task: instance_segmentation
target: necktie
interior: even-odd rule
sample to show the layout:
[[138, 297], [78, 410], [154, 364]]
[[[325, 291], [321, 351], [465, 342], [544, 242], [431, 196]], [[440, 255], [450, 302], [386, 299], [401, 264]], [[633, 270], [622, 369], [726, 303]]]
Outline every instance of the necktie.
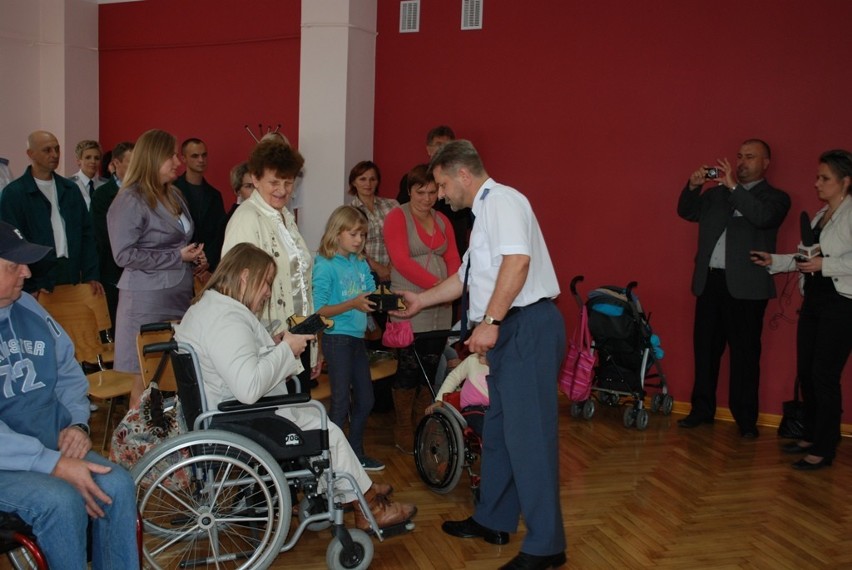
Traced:
[[94, 190], [94, 185], [93, 180], [90, 179], [88, 183], [88, 190], [90, 199], [93, 194]]

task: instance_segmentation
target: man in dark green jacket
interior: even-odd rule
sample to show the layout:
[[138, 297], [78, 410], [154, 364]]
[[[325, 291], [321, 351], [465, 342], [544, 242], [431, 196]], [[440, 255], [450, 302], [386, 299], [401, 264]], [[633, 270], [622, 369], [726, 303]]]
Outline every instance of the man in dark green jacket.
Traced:
[[99, 271], [91, 218], [76, 183], [54, 173], [59, 163], [60, 147], [55, 135], [45, 131], [35, 131], [29, 135], [27, 153], [32, 163], [23, 175], [6, 186], [0, 195], [0, 218], [18, 228], [25, 238], [32, 243], [48, 246], [53, 249], [42, 260], [31, 266], [32, 277], [26, 280], [24, 290], [37, 297], [42, 291], [51, 292], [56, 285], [89, 282], [97, 294], [104, 293], [99, 281]]

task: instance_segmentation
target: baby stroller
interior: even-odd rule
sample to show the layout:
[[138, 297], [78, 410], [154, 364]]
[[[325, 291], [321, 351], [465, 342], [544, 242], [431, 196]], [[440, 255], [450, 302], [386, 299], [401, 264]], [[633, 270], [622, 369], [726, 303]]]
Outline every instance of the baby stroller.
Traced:
[[[475, 405], [461, 410], [459, 392], [448, 395], [444, 402], [444, 406], [436, 408], [434, 412], [423, 417], [416, 428], [414, 448], [415, 464], [419, 475], [425, 484], [433, 491], [439, 494], [448, 494], [456, 487], [464, 469], [468, 472], [471, 490], [476, 500], [478, 494], [480, 475], [473, 470], [481, 454], [482, 441], [480, 435], [471, 425], [480, 425], [486, 409]], [[415, 354], [425, 382], [429, 387], [434, 402], [436, 392], [415, 349]], [[459, 331], [447, 330], [417, 334], [448, 338], [459, 335]]]
[[[590, 396], [587, 400], [572, 403], [571, 416], [591, 419], [595, 413], [595, 400], [611, 407], [618, 407], [624, 402], [628, 403], [623, 416], [623, 425], [643, 430], [648, 427], [649, 415], [644, 403], [647, 388], [659, 390], [651, 399], [651, 411], [670, 415], [674, 400], [668, 393], [666, 378], [660, 363], [663, 353], [658, 336], [654, 334], [637, 296], [632, 292], [638, 284], [634, 280], [624, 288], [613, 286], [603, 286], [592, 291], [586, 303], [589, 329], [592, 337], [592, 346], [598, 356]], [[575, 286], [583, 280], [583, 276], [575, 276], [570, 283], [570, 290], [578, 305], [582, 308], [583, 301]], [[656, 378], [656, 383], [647, 381]]]

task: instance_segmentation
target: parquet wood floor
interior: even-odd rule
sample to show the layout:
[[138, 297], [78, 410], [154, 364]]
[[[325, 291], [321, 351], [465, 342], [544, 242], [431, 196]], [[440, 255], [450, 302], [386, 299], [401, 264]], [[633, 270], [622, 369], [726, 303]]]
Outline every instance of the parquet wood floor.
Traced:
[[[646, 432], [623, 428], [621, 410], [599, 406], [595, 417], [588, 421], [569, 417], [569, 401], [561, 399], [560, 447], [561, 495], [569, 559], [566, 569], [652, 568], [675, 569], [768, 569], [852, 568], [852, 510], [849, 499], [852, 488], [852, 458], [845, 439], [833, 467], [808, 474], [789, 468], [795, 457], [781, 454], [774, 427], [763, 427], [758, 440], [741, 440], [734, 425], [726, 421], [686, 431], [675, 424], [679, 417], [653, 414]], [[494, 569], [514, 557], [524, 536], [523, 524], [507, 546], [492, 546], [480, 540], [461, 540], [443, 534], [439, 527], [444, 520], [464, 518], [472, 512], [472, 499], [465, 474], [454, 492], [441, 496], [428, 491], [417, 476], [412, 457], [398, 453], [392, 446], [392, 412], [372, 414], [368, 425], [367, 451], [387, 463], [387, 469], [373, 478], [394, 485], [396, 498], [419, 505], [414, 532], [376, 543], [372, 569]], [[324, 569], [329, 535], [327, 531], [304, 535], [293, 551], [281, 554], [273, 568]], [[95, 442], [102, 427], [101, 411], [95, 413]]]

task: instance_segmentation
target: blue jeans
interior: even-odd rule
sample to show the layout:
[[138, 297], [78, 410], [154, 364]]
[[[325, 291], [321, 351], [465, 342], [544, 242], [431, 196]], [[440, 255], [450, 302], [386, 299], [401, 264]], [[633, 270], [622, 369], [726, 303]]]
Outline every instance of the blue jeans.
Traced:
[[[87, 528], [89, 521], [83, 498], [70, 483], [48, 474], [22, 471], [0, 471], [0, 510], [14, 513], [31, 526], [51, 568], [87, 568]], [[92, 519], [92, 566], [95, 570], [106, 569], [122, 570], [139, 568], [138, 551], [136, 536], [136, 518], [135, 485], [129, 473], [121, 467], [111, 463], [91, 450], [84, 459], [93, 463], [110, 466], [110, 473], [93, 475], [94, 481], [112, 500], [112, 505], [101, 505], [106, 515], [102, 518]]]
[[368, 416], [374, 405], [374, 396], [366, 347], [363, 339], [343, 334], [326, 334], [322, 337], [322, 349], [327, 363], [331, 392], [331, 402], [329, 416], [332, 422], [343, 428], [348, 414], [350, 421], [348, 439], [353, 450], [360, 459], [364, 458], [363, 437]]

